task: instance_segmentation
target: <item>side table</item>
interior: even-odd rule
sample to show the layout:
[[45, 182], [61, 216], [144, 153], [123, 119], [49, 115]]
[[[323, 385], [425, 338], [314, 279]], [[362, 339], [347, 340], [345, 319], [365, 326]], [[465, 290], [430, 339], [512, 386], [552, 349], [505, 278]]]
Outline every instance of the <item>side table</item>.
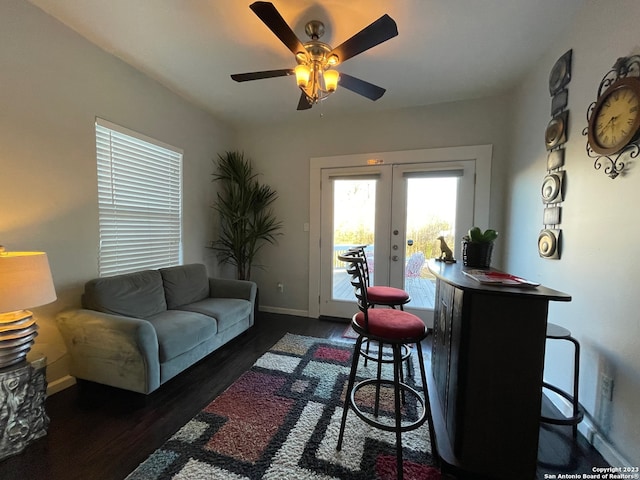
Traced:
[[49, 422], [45, 409], [46, 390], [47, 386], [46, 375], [46, 357], [41, 356], [29, 362], [25, 361], [20, 363], [0, 370], [0, 460], [21, 452], [33, 441], [46, 435]]

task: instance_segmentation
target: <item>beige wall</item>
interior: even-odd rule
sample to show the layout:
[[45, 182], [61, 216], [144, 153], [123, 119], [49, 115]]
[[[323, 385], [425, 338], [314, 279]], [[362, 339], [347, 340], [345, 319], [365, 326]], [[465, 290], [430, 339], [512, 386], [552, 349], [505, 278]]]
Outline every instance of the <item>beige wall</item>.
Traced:
[[212, 236], [211, 187], [212, 160], [218, 152], [232, 147], [232, 131], [206, 113], [183, 100], [147, 77], [94, 46], [26, 1], [20, 0], [3, 0], [0, 4], [0, 167], [0, 243], [12, 250], [42, 250], [48, 253], [58, 297], [58, 302], [34, 310], [41, 329], [33, 350], [44, 352], [49, 359], [48, 376], [53, 385], [67, 374], [65, 349], [54, 322], [54, 314], [66, 307], [78, 305], [82, 284], [97, 275], [98, 229], [94, 119], [98, 116], [180, 148], [184, 149], [184, 262], [205, 261], [211, 265], [211, 252], [203, 248]]
[[[505, 265], [509, 270], [571, 294], [572, 303], [551, 305], [549, 320], [569, 328], [582, 345], [580, 396], [589, 417], [580, 427], [588, 436], [596, 430], [594, 441], [604, 453], [613, 448], [607, 457], [615, 467], [625, 460], [636, 466], [640, 464], [640, 352], [638, 346], [640, 327], [636, 287], [640, 282], [640, 258], [637, 247], [639, 228], [640, 179], [636, 161], [630, 162], [626, 174], [614, 180], [593, 168], [594, 160], [586, 156], [584, 130], [587, 108], [595, 99], [600, 80], [619, 57], [640, 53], [638, 30], [640, 3], [634, 0], [617, 0], [609, 2], [590, 1], [572, 25], [568, 25], [565, 37], [534, 66], [517, 93], [516, 97], [510, 170], [507, 182], [509, 188], [505, 222]], [[563, 206], [562, 229], [563, 247], [561, 261], [543, 260], [537, 254], [537, 239], [542, 220], [541, 184], [546, 171], [544, 132], [550, 117], [550, 99], [548, 91], [548, 75], [556, 60], [569, 49], [573, 49], [573, 72], [569, 88], [569, 134], [566, 146], [566, 198]], [[570, 391], [571, 349], [557, 341], [551, 341], [548, 347], [545, 376], [554, 383]], [[601, 373], [614, 379], [613, 398], [610, 402], [601, 396]], [[623, 454], [619, 460], [615, 456], [615, 452]]]
[[[309, 222], [309, 158], [316, 157], [360, 153], [417, 149], [469, 145], [493, 144], [491, 224], [500, 230], [502, 221], [503, 181], [502, 175], [507, 163], [508, 138], [503, 133], [508, 127], [508, 96], [464, 102], [438, 105], [430, 108], [419, 108], [391, 111], [374, 115], [345, 117], [319, 117], [305, 124], [304, 128], [293, 123], [246, 128], [238, 133], [239, 144], [253, 159], [258, 170], [264, 174], [262, 178], [279, 192], [277, 214], [285, 223], [284, 233], [275, 247], [267, 246], [261, 258], [267, 269], [254, 271], [253, 277], [260, 285], [261, 305], [280, 311], [291, 311], [304, 315], [308, 310], [309, 240], [308, 233], [303, 230], [304, 223]], [[285, 293], [278, 293], [276, 286], [279, 281], [285, 285]]]

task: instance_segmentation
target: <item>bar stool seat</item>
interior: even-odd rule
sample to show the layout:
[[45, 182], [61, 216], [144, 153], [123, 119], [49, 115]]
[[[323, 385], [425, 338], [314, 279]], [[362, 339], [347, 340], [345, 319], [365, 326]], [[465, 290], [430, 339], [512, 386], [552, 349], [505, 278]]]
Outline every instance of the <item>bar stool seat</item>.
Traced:
[[404, 305], [410, 301], [410, 295], [404, 290], [398, 288], [386, 286], [380, 286], [376, 285], [367, 287], [368, 298], [372, 305], [380, 305], [389, 306], [393, 308], [397, 306], [402, 310]]
[[546, 338], [550, 339], [565, 340], [571, 342], [574, 346], [573, 394], [571, 394], [563, 390], [558, 387], [543, 381], [543, 387], [548, 389], [563, 397], [572, 404], [572, 415], [568, 417], [550, 417], [541, 415], [541, 422], [558, 425], [572, 425], [574, 439], [577, 435], [577, 426], [583, 419], [584, 415], [584, 411], [579, 402], [579, 373], [580, 351], [580, 344], [571, 334], [569, 330], [561, 326], [551, 323], [547, 324]]

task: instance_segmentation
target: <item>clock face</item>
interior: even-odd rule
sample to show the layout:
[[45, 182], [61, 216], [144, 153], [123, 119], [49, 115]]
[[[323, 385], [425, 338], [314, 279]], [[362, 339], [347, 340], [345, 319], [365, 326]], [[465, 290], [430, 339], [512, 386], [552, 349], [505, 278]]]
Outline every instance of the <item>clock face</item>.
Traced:
[[606, 155], [618, 152], [634, 138], [640, 129], [640, 80], [633, 78], [626, 78], [617, 82], [602, 95], [595, 106], [589, 125], [589, 139], [591, 147], [598, 153]]

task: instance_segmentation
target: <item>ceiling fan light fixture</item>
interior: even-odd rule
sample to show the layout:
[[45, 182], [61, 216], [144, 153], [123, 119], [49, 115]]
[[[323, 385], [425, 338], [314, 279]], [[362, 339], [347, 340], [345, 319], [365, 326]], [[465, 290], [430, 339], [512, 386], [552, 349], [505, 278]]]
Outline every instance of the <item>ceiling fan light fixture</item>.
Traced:
[[343, 88], [374, 101], [379, 99], [385, 93], [386, 89], [347, 74], [341, 74], [332, 68], [398, 35], [397, 25], [389, 15], [385, 14], [334, 48], [319, 40], [325, 34], [325, 26], [321, 21], [313, 20], [305, 24], [305, 33], [311, 39], [303, 44], [273, 4], [267, 1], [255, 1], [249, 7], [259, 18], [293, 54], [298, 64], [294, 69], [288, 68], [230, 75], [233, 80], [239, 82], [286, 76], [295, 74], [297, 85], [301, 91], [298, 110], [307, 110], [336, 91], [339, 82]]
[[304, 64], [298, 64], [294, 69], [296, 77], [297, 84], [299, 87], [306, 88], [309, 82], [310, 78], [310, 70], [308, 66]]
[[323, 74], [325, 86], [327, 92], [331, 93], [336, 91], [339, 79], [339, 72], [335, 70], [325, 70]]

